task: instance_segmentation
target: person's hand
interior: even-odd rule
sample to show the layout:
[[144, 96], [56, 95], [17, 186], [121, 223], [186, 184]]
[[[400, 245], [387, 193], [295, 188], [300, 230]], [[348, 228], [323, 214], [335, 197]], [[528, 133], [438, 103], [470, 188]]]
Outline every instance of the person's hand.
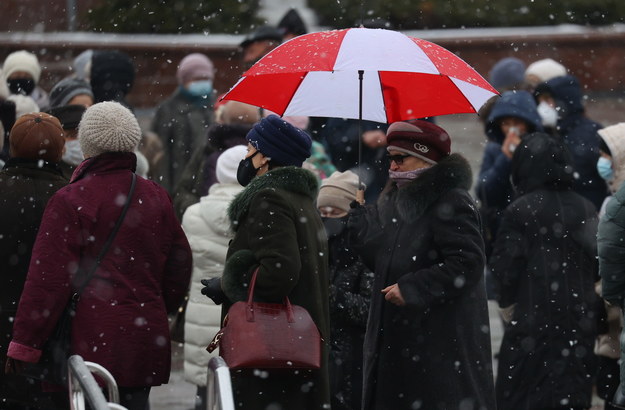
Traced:
[[356, 200], [355, 200], [350, 203], [350, 210], [347, 222], [347, 228], [358, 231], [362, 226], [364, 222], [366, 211], [364, 206]]
[[362, 142], [367, 146], [371, 148], [377, 148], [386, 146], [386, 136], [384, 131], [377, 129], [363, 132], [362, 137]]
[[401, 292], [397, 283], [387, 287], [380, 291], [385, 295], [385, 300], [398, 306], [404, 306], [406, 303], [402, 296]]
[[214, 303], [218, 305], [223, 303], [227, 299], [221, 287], [221, 278], [217, 277], [217, 278], [206, 279], [202, 279], [201, 284], [205, 286], [202, 288], [201, 293], [206, 296], [213, 300]]
[[22, 372], [25, 365], [25, 362], [9, 357], [6, 358], [5, 369], [5, 374], [18, 374]]
[[502, 151], [507, 158], [512, 159], [514, 152], [516, 148], [521, 142], [519, 131], [516, 127], [510, 127], [502, 144]]

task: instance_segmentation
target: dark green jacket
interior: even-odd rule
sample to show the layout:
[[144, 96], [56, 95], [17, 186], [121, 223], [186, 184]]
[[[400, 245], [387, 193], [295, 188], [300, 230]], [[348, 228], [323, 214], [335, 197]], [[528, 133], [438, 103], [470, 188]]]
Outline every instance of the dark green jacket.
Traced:
[[[230, 302], [224, 304], [223, 315], [233, 302], [246, 299], [249, 274], [260, 265], [255, 291], [255, 298], [260, 301], [271, 302], [282, 302], [287, 295], [292, 304], [300, 305], [309, 312], [327, 343], [329, 336], [328, 280], [328, 261], [327, 240], [324, 228], [314, 204], [318, 188], [316, 177], [309, 171], [294, 167], [285, 167], [275, 169], [262, 176], [257, 177], [234, 199], [229, 208], [229, 215], [235, 234], [228, 251], [222, 286]], [[322, 369], [318, 371], [292, 371], [276, 373], [269, 372], [266, 378], [240, 371], [232, 371], [233, 389], [238, 408], [251, 409], [267, 409], [271, 403], [279, 403], [283, 409], [322, 409], [325, 404], [329, 404], [329, 382], [327, 370], [327, 346], [324, 345]]]
[[622, 238], [625, 238], [625, 184], [615, 193], [613, 198], [608, 202], [605, 213], [601, 218], [598, 229], [597, 240], [597, 248], [599, 259], [599, 271], [602, 281], [602, 295], [605, 300], [614, 305], [622, 307], [625, 296], [625, 243]]
[[178, 89], [165, 101], [157, 108], [151, 128], [160, 137], [163, 147], [163, 157], [160, 162], [160, 169], [154, 171], [153, 175], [158, 183], [167, 189], [171, 195], [182, 174], [194, 151], [205, 142], [208, 127], [213, 122], [213, 113], [212, 104], [206, 107], [202, 107], [194, 104], [185, 97]]

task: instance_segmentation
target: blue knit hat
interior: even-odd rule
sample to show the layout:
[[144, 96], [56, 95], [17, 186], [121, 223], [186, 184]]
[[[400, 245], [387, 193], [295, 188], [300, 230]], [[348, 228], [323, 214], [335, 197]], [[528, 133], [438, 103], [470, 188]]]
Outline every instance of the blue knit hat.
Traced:
[[526, 66], [524, 62], [517, 58], [513, 57], [508, 57], [500, 60], [493, 66], [490, 72], [490, 77], [489, 77], [491, 85], [498, 90], [503, 91], [517, 87], [524, 82]]
[[264, 155], [269, 157], [274, 164], [285, 166], [291, 165], [300, 167], [306, 158], [310, 157], [312, 141], [311, 137], [304, 131], [295, 127], [279, 117], [275, 115], [270, 115], [256, 123], [246, 136], [247, 141]]

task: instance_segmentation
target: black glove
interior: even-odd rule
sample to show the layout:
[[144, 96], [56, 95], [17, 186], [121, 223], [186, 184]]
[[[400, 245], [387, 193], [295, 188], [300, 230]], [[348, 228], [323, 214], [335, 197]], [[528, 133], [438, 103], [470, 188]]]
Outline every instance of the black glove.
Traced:
[[212, 299], [215, 304], [220, 305], [226, 300], [226, 296], [221, 287], [221, 280], [220, 276], [215, 278], [207, 279], [202, 279], [201, 284], [205, 286], [202, 288], [201, 293]]
[[349, 213], [347, 224], [348, 229], [352, 231], [358, 231], [362, 226], [365, 221], [366, 215], [366, 208], [357, 201], [355, 200], [350, 203], [351, 209]]

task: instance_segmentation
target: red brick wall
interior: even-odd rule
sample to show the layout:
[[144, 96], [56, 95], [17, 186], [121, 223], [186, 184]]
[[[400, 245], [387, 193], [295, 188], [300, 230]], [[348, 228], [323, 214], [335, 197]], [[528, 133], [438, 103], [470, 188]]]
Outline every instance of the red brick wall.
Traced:
[[[123, 50], [134, 58], [137, 74], [137, 80], [128, 100], [137, 107], [151, 107], [156, 105], [176, 88], [175, 72], [177, 63], [187, 54], [193, 52], [203, 52], [213, 60], [218, 71], [214, 87], [220, 92], [225, 92], [234, 84], [243, 70], [239, 65], [240, 61], [236, 45], [241, 38], [233, 36], [222, 42], [206, 37], [195, 43], [184, 36], [173, 37], [149, 36], [112, 36], [85, 35], [86, 39], [81, 40], [79, 35], [70, 41], [60, 41], [51, 35], [35, 36], [3, 36], [0, 32], [0, 62], [11, 52], [20, 49], [27, 49], [37, 53], [44, 68], [41, 83], [44, 88], [49, 90], [52, 85], [69, 73], [69, 67], [73, 58], [86, 48], [113, 48]], [[504, 57], [515, 56], [528, 63], [547, 57], [554, 58], [566, 66], [572, 74], [577, 75], [589, 93], [625, 93], [625, 33], [614, 33], [608, 34], [597, 31], [592, 33], [542, 36], [508, 37], [476, 37], [456, 39], [428, 39], [457, 54], [471, 65], [486, 78], [490, 69], [495, 62]]]

